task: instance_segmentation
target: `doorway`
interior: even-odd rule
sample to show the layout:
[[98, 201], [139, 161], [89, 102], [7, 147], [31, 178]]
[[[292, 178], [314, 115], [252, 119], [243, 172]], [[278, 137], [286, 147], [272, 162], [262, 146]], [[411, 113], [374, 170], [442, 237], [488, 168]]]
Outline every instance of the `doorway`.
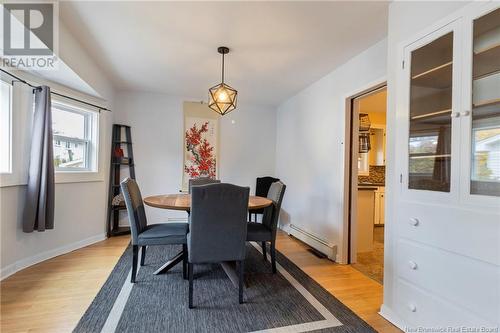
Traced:
[[381, 283], [383, 282], [385, 205], [385, 172], [386, 140], [387, 88], [385, 83], [350, 98], [350, 150], [349, 212], [348, 235], [348, 260], [353, 267], [369, 277]]

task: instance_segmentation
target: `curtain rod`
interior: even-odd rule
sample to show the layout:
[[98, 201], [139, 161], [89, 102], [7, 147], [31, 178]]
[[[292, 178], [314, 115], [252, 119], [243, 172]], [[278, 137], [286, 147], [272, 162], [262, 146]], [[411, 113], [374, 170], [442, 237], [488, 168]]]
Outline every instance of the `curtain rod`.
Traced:
[[[111, 110], [101, 106], [84, 101], [79, 99], [62, 94], [58, 93], [54, 91], [51, 91], [51, 95], [52, 94], [65, 98], [84, 104], [90, 106], [97, 108], [99, 112], [102, 110], [111, 112]], [[25, 84], [36, 90], [37, 90], [42, 88], [39, 86], [35, 86], [15, 75], [4, 70], [0, 68], [0, 71], [10, 76], [16, 80], [17, 81]]]

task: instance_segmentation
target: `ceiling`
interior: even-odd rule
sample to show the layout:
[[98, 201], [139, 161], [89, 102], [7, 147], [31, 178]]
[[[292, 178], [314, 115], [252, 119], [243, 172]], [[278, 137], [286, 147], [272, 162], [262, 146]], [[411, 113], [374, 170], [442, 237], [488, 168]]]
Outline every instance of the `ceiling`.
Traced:
[[388, 3], [372, 1], [366, 2], [190, 2], [110, 2], [66, 1], [60, 3], [60, 15], [65, 24], [101, 67], [118, 90], [143, 91], [165, 93], [198, 100], [206, 100], [208, 88], [220, 82], [221, 57], [216, 50], [219, 45], [227, 46], [232, 50], [226, 57], [226, 82], [238, 90], [238, 101], [264, 105], [277, 105], [386, 36], [387, 28]]

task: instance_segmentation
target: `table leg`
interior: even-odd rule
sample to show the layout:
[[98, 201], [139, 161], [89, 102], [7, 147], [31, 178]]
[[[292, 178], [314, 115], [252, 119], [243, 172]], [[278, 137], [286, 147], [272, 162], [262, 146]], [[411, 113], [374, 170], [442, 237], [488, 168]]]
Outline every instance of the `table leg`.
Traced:
[[178, 254], [168, 261], [153, 273], [154, 274], [156, 275], [165, 273], [182, 261], [183, 261], [184, 251], [182, 251], [178, 253]]

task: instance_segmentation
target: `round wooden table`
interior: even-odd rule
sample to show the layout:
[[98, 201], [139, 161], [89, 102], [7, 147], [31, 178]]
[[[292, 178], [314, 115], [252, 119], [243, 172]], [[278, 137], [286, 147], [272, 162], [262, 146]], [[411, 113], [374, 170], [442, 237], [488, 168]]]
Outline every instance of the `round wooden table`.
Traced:
[[[144, 198], [144, 203], [149, 206], [159, 208], [165, 209], [178, 210], [189, 211], [191, 204], [191, 196], [188, 194], [169, 194], [167, 195], [161, 195], [151, 196]], [[269, 206], [272, 204], [272, 200], [263, 197], [255, 196], [250, 196], [249, 201], [248, 208], [251, 210], [264, 208]]]
[[[149, 206], [163, 209], [180, 210], [189, 212], [191, 207], [191, 198], [190, 194], [170, 194], [166, 195], [162, 195], [150, 196], [143, 199], [144, 203]], [[265, 208], [272, 205], [272, 200], [263, 197], [255, 196], [249, 196], [248, 210]], [[173, 258], [168, 261], [152, 274], [161, 274], [166, 272], [183, 260], [185, 254], [183, 250]], [[238, 278], [234, 267], [234, 263], [228, 262], [223, 262], [221, 265], [233, 284], [238, 288]]]

